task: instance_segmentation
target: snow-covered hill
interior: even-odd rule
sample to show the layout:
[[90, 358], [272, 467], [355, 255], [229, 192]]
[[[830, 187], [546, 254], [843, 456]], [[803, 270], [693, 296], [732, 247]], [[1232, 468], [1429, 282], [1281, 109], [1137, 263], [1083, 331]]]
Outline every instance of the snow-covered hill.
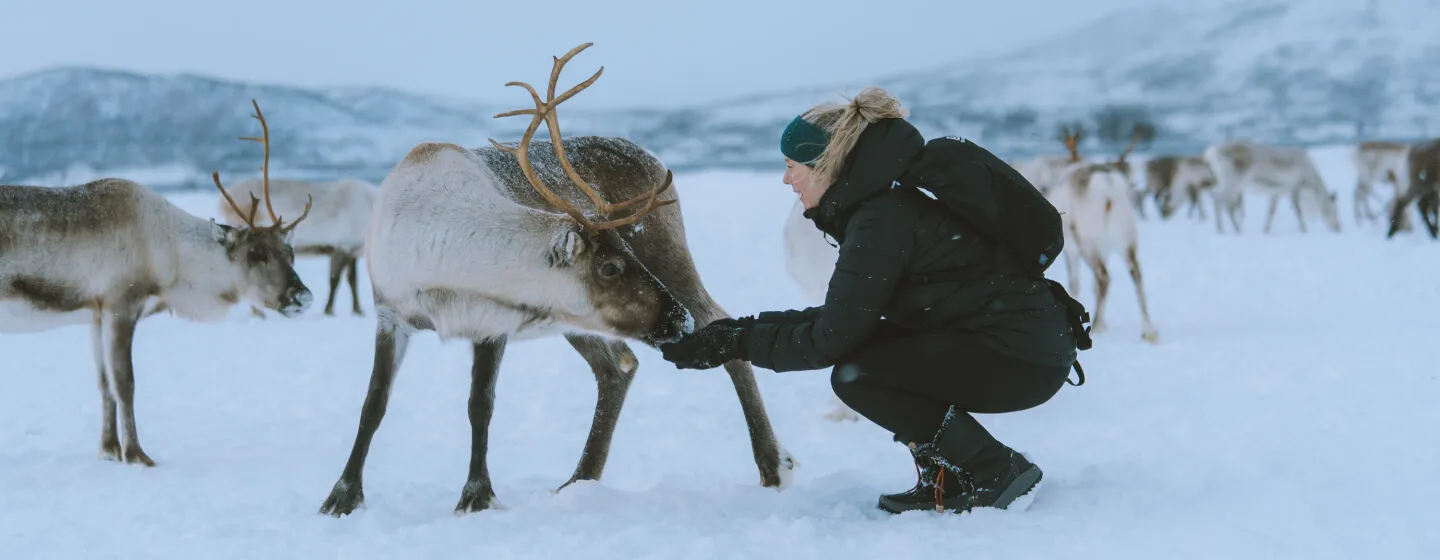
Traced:
[[[1057, 150], [1056, 123], [1080, 121], [1095, 129], [1098, 120], [1149, 117], [1160, 127], [1156, 150], [1198, 150], [1204, 143], [1228, 137], [1252, 137], [1279, 143], [1334, 143], [1381, 137], [1407, 139], [1439, 135], [1440, 68], [1440, 0], [1245, 0], [1213, 5], [1148, 9], [1109, 14], [1052, 39], [1006, 55], [951, 63], [923, 72], [881, 78], [858, 76], [851, 83], [753, 96], [721, 103], [670, 110], [565, 111], [565, 134], [623, 134], [656, 151], [676, 168], [776, 165], [776, 136], [786, 120], [812, 103], [876, 82], [891, 89], [912, 109], [913, 120], [928, 134], [964, 134], [1007, 154]], [[511, 90], [487, 95], [504, 106], [422, 96], [381, 88], [309, 89], [240, 83], [190, 75], [150, 75], [82, 68], [61, 68], [0, 80], [0, 176], [9, 182], [53, 184], [81, 181], [99, 174], [121, 174], [160, 186], [206, 185], [212, 168], [230, 176], [254, 173], [259, 149], [234, 139], [257, 131], [248, 115], [250, 97], [257, 98], [275, 130], [274, 168], [292, 174], [354, 173], [377, 180], [415, 141], [442, 140], [479, 146], [490, 136], [514, 138], [525, 119], [493, 120], [494, 113], [514, 108]], [[1084, 150], [1114, 150], [1092, 133]]]

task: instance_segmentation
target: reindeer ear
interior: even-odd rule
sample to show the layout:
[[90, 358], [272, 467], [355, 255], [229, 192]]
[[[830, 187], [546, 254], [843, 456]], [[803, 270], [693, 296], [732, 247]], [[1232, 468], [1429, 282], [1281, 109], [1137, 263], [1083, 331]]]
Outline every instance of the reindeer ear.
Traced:
[[212, 240], [228, 249], [235, 245], [237, 238], [237, 230], [227, 225], [219, 224], [212, 218], [210, 221], [210, 231]]
[[555, 242], [548, 255], [548, 260], [551, 267], [558, 268], [566, 268], [574, 265], [587, 249], [587, 242], [582, 232], [577, 229], [567, 229], [555, 238]]

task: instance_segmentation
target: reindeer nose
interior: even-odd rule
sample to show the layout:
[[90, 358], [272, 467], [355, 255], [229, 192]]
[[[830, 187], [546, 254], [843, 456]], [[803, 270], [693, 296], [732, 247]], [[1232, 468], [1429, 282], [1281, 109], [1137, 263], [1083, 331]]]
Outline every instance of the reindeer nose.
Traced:
[[297, 287], [292, 287], [287, 290], [284, 301], [288, 302], [285, 307], [294, 310], [291, 312], [300, 312], [308, 309], [313, 300], [313, 293], [306, 287], [301, 285]]

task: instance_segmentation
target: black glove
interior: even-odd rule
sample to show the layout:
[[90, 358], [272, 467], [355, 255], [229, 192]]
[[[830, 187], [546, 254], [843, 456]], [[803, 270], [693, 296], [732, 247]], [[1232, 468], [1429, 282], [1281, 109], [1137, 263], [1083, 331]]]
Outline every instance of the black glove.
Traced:
[[683, 369], [710, 369], [735, 359], [745, 359], [747, 341], [750, 327], [754, 325], [754, 317], [745, 317], [738, 319], [721, 319], [713, 322], [673, 343], [664, 344], [659, 346], [664, 359]]

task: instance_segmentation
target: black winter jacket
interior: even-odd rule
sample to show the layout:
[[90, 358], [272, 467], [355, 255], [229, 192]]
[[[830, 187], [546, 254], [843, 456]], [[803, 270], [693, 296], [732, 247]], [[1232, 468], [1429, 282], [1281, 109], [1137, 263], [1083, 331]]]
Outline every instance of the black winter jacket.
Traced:
[[[946, 207], [923, 192], [898, 182], [924, 149], [924, 138], [904, 119], [885, 119], [869, 125], [859, 138], [838, 179], [806, 215], [820, 231], [840, 242], [838, 258], [823, 306], [800, 310], [760, 313], [746, 338], [748, 360], [754, 365], [775, 371], [814, 370], [833, 366], [882, 328], [917, 331], [952, 330], [959, 337], [979, 337], [988, 347], [1019, 360], [1040, 365], [1069, 366], [1076, 361], [1076, 342], [1066, 320], [1063, 305], [1054, 297], [1046, 280], [1003, 272], [1001, 248], [977, 234]], [[962, 270], [969, 279], [916, 282], [920, 274]]]

